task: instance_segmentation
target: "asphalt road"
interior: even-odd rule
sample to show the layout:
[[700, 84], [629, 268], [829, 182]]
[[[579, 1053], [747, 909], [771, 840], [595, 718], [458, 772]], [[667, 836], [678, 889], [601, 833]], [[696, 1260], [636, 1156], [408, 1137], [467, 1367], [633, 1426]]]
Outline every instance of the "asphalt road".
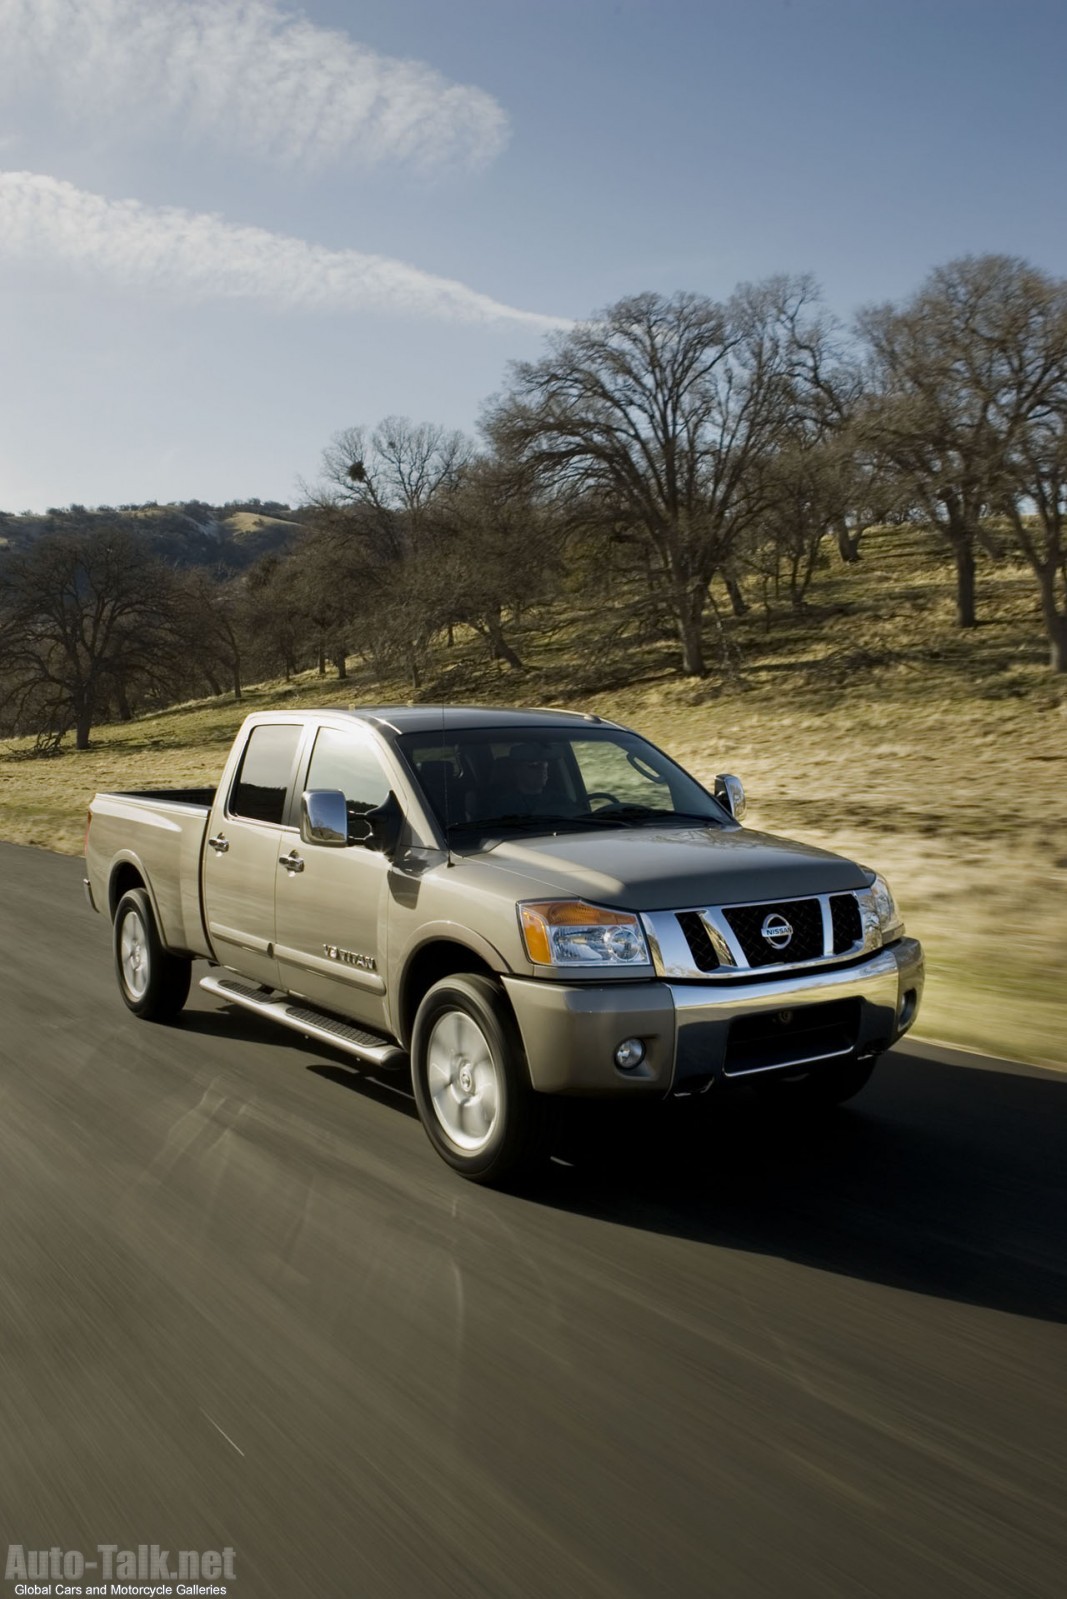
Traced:
[[593, 1599], [1062, 1596], [1067, 1580], [1064, 1461], [1067, 1432], [1067, 1162], [1061, 1158], [1067, 1079], [1026, 1069], [898, 1054], [884, 1062], [869, 1090], [816, 1134], [737, 1110], [713, 1118], [658, 1118], [646, 1139], [628, 1122], [575, 1131], [534, 1195], [484, 1193], [456, 1179], [432, 1154], [406, 1093], [361, 1077], [337, 1058], [196, 994], [179, 1026], [157, 1028], [128, 1016], [113, 985], [108, 927], [82, 900], [80, 861], [0, 845], [0, 1544], [94, 1552], [99, 1544], [236, 1551], [229, 1593], [247, 1599], [575, 1596]]

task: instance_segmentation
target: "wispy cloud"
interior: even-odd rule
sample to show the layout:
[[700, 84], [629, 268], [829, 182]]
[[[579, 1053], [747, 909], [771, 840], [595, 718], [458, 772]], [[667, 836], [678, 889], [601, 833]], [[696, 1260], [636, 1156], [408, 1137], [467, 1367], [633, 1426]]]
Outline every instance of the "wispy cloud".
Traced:
[[49, 176], [25, 172], [0, 172], [0, 261], [6, 259], [58, 266], [108, 283], [190, 299], [241, 300], [290, 311], [346, 312], [373, 309], [475, 323], [519, 323], [547, 330], [564, 324], [561, 319], [508, 307], [456, 281], [435, 276], [400, 261], [350, 250], [335, 250], [259, 228], [233, 225], [216, 216], [173, 208], [153, 208], [132, 200], [111, 201]]
[[267, 0], [0, 0], [0, 91], [17, 94], [29, 86], [58, 96], [62, 110], [84, 124], [131, 132], [166, 125], [289, 165], [313, 167], [340, 160], [368, 163], [399, 160], [425, 169], [454, 164], [480, 168], [497, 154], [508, 136], [507, 117], [496, 99], [480, 89], [451, 83], [424, 63], [381, 56], [340, 31], [324, 28]]

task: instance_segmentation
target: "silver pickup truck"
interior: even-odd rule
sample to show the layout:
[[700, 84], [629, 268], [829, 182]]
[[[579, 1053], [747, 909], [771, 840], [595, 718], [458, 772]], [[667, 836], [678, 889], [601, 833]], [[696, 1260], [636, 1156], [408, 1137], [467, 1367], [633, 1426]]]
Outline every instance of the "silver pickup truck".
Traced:
[[351, 1055], [370, 1069], [410, 1069], [421, 1121], [434, 1148], [458, 1172], [483, 1184], [510, 1181], [543, 1155], [551, 1096], [690, 1097], [748, 1082], [786, 1103], [829, 1106], [858, 1092], [878, 1059], [914, 1022], [923, 988], [922, 950], [905, 932], [887, 884], [871, 870], [819, 849], [743, 829], [744, 793], [736, 777], [720, 776], [710, 792], [639, 734], [595, 715], [531, 709], [401, 707], [257, 713], [243, 723], [217, 789], [97, 794], [89, 812], [86, 889], [92, 905], [112, 918], [117, 979], [126, 1006], [143, 1019], [169, 1020], [186, 1003], [194, 958], [210, 962], [202, 989]]

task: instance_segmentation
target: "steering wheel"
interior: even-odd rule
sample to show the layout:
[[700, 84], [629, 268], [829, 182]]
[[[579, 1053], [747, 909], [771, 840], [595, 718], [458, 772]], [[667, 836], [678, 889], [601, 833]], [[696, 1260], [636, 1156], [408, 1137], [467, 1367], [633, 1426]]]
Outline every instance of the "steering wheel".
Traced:
[[586, 794], [586, 797], [591, 807], [593, 800], [599, 800], [606, 801], [609, 805], [621, 808], [622, 802], [613, 794], [607, 791], [593, 791]]

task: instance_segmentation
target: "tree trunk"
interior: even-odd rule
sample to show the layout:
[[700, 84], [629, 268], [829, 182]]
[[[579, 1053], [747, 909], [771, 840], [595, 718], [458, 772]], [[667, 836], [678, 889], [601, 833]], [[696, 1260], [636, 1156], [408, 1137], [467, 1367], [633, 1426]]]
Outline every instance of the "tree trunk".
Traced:
[[724, 581], [730, 601], [733, 615], [740, 618], [746, 615], [749, 610], [749, 606], [744, 597], [737, 579], [732, 575], [723, 573]]
[[92, 712], [84, 708], [80, 708], [75, 717], [76, 748], [83, 751], [89, 748]]
[[241, 671], [241, 667], [239, 658], [234, 658], [232, 665], [232, 681], [234, 698], [236, 702], [241, 702], [243, 698]]
[[1056, 573], [1054, 567], [1038, 571], [1041, 599], [1042, 614], [1049, 643], [1049, 664], [1053, 673], [1067, 673], [1067, 616], [1058, 609], [1056, 597]]
[[486, 615], [486, 626], [490, 642], [491, 652], [494, 659], [503, 659], [513, 670], [524, 671], [523, 663], [505, 637], [499, 615], [491, 612]]
[[675, 607], [678, 630], [682, 649], [682, 670], [684, 675], [702, 677], [708, 675], [704, 650], [702, 624], [703, 612], [703, 595], [698, 592], [690, 592], [682, 595]]
[[204, 674], [212, 695], [219, 696], [222, 694], [221, 685], [213, 672], [209, 668], [204, 668]]
[[975, 585], [976, 581], [976, 566], [972, 541], [969, 537], [964, 536], [952, 541], [956, 568], [957, 621], [960, 628], [970, 629], [977, 626]]
[[116, 704], [119, 720], [124, 723], [132, 721], [132, 714], [127, 695], [125, 686], [121, 681], [116, 684], [115, 693]]
[[845, 564], [854, 564], [860, 561], [860, 551], [859, 547], [860, 533], [853, 535], [849, 530], [846, 523], [842, 522], [837, 525], [836, 533], [838, 548], [841, 560]]
[[345, 650], [339, 650], [334, 657], [334, 663], [337, 673], [339, 681], [347, 680], [348, 675], [347, 668], [347, 658]]

